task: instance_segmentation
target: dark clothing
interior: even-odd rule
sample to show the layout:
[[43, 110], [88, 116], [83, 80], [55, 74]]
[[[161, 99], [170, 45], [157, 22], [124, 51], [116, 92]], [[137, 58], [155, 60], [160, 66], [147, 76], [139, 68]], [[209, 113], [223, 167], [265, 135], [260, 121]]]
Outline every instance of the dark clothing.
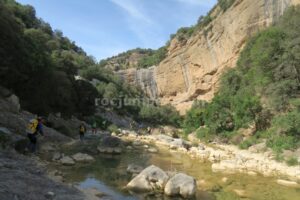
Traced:
[[80, 131], [79, 134], [81, 142], [82, 140], [83, 142], [84, 136], [85, 133]]
[[79, 130], [79, 132], [80, 140], [83, 141], [85, 132], [86, 131], [86, 127], [84, 125], [80, 125]]
[[36, 150], [37, 142], [36, 134], [29, 134], [28, 132], [27, 137], [28, 137], [30, 142], [29, 143], [28, 147], [29, 151], [33, 152], [33, 154]]
[[27, 136], [29, 140], [28, 148], [30, 152], [35, 153], [37, 148], [37, 135], [40, 134], [43, 136], [44, 134], [43, 130], [43, 126], [42, 122], [39, 122], [36, 128], [36, 132], [34, 134], [28, 133]]
[[43, 130], [43, 126], [42, 122], [39, 122], [37, 126], [37, 133], [41, 134], [43, 137], [44, 133]]

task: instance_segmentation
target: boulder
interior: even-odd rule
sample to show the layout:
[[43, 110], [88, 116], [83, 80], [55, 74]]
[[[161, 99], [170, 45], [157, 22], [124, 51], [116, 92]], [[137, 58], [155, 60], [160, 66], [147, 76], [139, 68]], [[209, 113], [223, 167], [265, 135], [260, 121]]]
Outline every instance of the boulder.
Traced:
[[66, 156], [62, 158], [61, 157], [60, 162], [61, 164], [66, 166], [70, 166], [75, 165], [75, 163], [74, 161], [71, 157], [67, 156]]
[[180, 196], [184, 198], [190, 198], [195, 196], [196, 192], [196, 180], [192, 177], [182, 173], [178, 173], [170, 179], [167, 183], [165, 187], [164, 192], [167, 196]]
[[118, 147], [112, 148], [114, 147], [108, 147], [98, 146], [97, 149], [100, 153], [113, 154], [120, 154], [122, 153], [122, 149]]
[[276, 182], [277, 182], [277, 184], [289, 187], [298, 187], [299, 186], [297, 182], [285, 180], [278, 179]]
[[120, 138], [113, 136], [107, 136], [103, 138], [101, 142], [101, 146], [108, 147], [112, 147], [112, 148], [116, 147], [120, 147], [122, 144], [122, 142]]
[[267, 149], [266, 144], [265, 142], [257, 144], [256, 144], [249, 147], [249, 151], [253, 153], [257, 153], [265, 151]]
[[138, 165], [132, 164], [130, 164], [129, 166], [128, 164], [127, 171], [128, 173], [137, 174], [141, 173], [141, 172], [143, 169], [144, 168]]
[[159, 151], [155, 148], [149, 148], [147, 151], [150, 153], [157, 153]]
[[244, 190], [236, 189], [232, 190], [240, 197], [242, 198], [246, 198], [247, 196], [246, 191]]
[[63, 156], [61, 153], [57, 152], [56, 151], [53, 155], [52, 159], [53, 161], [57, 161], [61, 159]]
[[135, 192], [150, 192], [160, 190], [162, 191], [169, 178], [167, 174], [161, 169], [153, 165], [151, 165], [145, 169], [138, 175], [127, 184], [127, 188], [132, 191]]
[[79, 153], [76, 154], [71, 157], [77, 162], [90, 162], [94, 161], [94, 158], [91, 156], [87, 154]]

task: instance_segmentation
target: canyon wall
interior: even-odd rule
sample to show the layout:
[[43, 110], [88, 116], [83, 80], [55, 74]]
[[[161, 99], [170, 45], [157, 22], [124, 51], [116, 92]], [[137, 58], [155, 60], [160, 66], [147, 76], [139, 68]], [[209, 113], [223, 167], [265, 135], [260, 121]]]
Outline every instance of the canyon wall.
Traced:
[[185, 43], [179, 42], [176, 37], [171, 41], [168, 50], [168, 55], [159, 65], [146, 69], [130, 69], [117, 72], [126, 80], [141, 87], [151, 98], [159, 99], [162, 104], [172, 104], [183, 114], [190, 108], [194, 100], [198, 99], [201, 100], [210, 101], [218, 89], [218, 84], [221, 76], [224, 71], [235, 66], [240, 53], [249, 37], [253, 36], [257, 32], [273, 24], [283, 13], [290, 5], [300, 4], [300, 0], [237, 0], [226, 12], [222, 12], [218, 6], [211, 13], [213, 20], [203, 29], [190, 37]]

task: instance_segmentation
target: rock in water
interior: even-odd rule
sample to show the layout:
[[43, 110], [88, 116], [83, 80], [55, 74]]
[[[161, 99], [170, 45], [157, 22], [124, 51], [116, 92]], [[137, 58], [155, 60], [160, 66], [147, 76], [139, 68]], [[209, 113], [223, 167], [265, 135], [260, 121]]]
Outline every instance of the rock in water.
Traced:
[[70, 166], [75, 165], [75, 164], [74, 160], [70, 157], [68, 156], [66, 156], [60, 159], [61, 164], [68, 166]]
[[138, 165], [132, 164], [130, 164], [129, 166], [128, 164], [127, 171], [129, 173], [136, 174], [140, 173], [143, 169], [144, 168]]
[[94, 161], [94, 158], [91, 156], [87, 154], [79, 153], [76, 154], [71, 157], [77, 162], [90, 162]]
[[190, 198], [195, 196], [196, 192], [196, 180], [192, 177], [182, 173], [178, 173], [169, 180], [166, 185], [164, 191], [166, 195], [171, 196], [177, 196], [179, 195], [183, 197], [184, 198]]
[[283, 180], [280, 179], [276, 181], [277, 183], [277, 184], [289, 187], [295, 187], [300, 186], [296, 183], [298, 182]]
[[127, 188], [132, 191], [137, 192], [148, 192], [160, 190], [164, 190], [163, 189], [169, 178], [167, 174], [161, 169], [153, 165], [151, 165], [145, 169], [138, 175], [127, 184]]

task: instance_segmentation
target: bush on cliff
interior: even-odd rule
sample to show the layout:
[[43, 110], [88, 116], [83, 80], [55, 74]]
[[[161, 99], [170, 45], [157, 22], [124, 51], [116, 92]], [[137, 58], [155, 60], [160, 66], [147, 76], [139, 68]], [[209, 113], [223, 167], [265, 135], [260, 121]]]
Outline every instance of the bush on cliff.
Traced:
[[298, 26], [300, 18], [300, 6], [288, 9], [281, 19], [273, 26], [259, 33], [250, 40], [241, 54], [236, 67], [223, 74], [219, 91], [210, 103], [201, 112], [204, 117], [197, 115], [198, 120], [191, 118], [190, 113], [198, 113], [197, 108], [193, 108], [188, 114], [185, 120], [185, 124], [190, 124], [193, 130], [204, 120], [204, 125], [208, 128], [210, 133], [225, 137], [229, 131], [234, 132], [241, 128], [246, 128], [255, 123], [257, 132], [255, 137], [266, 137], [268, 141], [268, 145], [278, 152], [284, 149], [293, 149], [300, 146], [300, 130], [299, 126], [300, 112], [299, 106], [300, 90], [300, 26]]

